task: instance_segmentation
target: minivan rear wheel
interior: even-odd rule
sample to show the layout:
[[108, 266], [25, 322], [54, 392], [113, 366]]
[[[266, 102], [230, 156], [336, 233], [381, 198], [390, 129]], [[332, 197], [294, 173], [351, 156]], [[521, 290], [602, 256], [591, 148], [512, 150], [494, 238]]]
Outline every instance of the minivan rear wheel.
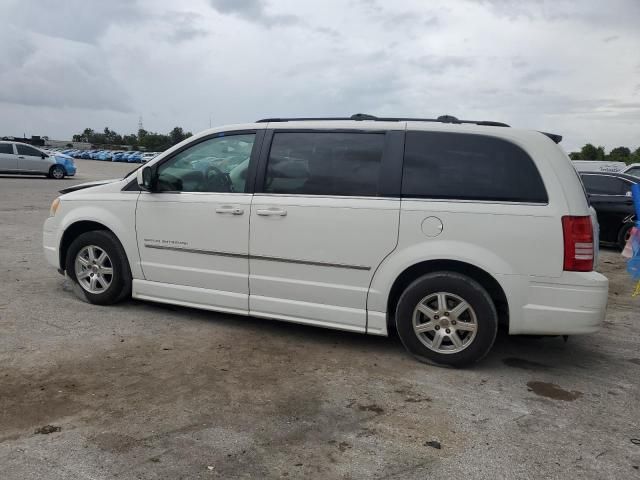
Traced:
[[82, 292], [87, 300], [92, 304], [107, 305], [116, 303], [131, 295], [131, 273], [123, 247], [113, 233], [105, 230], [98, 230], [84, 233], [77, 237], [71, 244], [67, 252], [65, 266], [67, 275], [80, 286]]
[[399, 299], [396, 310], [396, 327], [401, 340], [407, 350], [420, 360], [429, 363], [459, 367], [477, 362], [487, 354], [495, 341], [498, 325], [498, 317], [494, 303], [485, 289], [476, 281], [460, 273], [441, 271], [422, 276], [409, 285]]

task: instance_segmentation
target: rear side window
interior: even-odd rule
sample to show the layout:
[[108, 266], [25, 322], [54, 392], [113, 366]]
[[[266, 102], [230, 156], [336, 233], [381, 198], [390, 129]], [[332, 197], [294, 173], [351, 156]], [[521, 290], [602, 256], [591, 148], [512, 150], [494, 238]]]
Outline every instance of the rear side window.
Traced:
[[380, 172], [385, 137], [384, 133], [306, 132], [278, 132], [274, 135], [268, 160], [264, 188], [265, 193], [316, 195], [365, 196], [376, 196], [379, 190]]
[[634, 167], [624, 172], [625, 174], [634, 176], [639, 177], [640, 177], [640, 167]]
[[0, 154], [13, 154], [13, 148], [11, 144], [4, 144], [0, 143]]
[[405, 146], [402, 187], [402, 196], [424, 198], [539, 203], [548, 203], [548, 197], [540, 175], [533, 161], [524, 150], [512, 143], [498, 138], [471, 134], [434, 132], [407, 132]]
[[629, 184], [623, 180], [614, 177], [602, 175], [583, 175], [582, 178], [586, 189], [589, 194], [602, 195], [625, 195], [630, 189]]

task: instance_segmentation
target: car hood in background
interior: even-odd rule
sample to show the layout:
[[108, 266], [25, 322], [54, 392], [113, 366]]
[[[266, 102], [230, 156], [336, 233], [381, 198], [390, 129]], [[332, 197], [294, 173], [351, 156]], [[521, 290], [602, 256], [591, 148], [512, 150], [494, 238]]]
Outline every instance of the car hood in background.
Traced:
[[107, 184], [117, 182], [123, 179], [119, 178], [105, 180], [89, 182], [79, 184], [60, 190], [59, 193], [64, 194], [73, 192], [84, 189], [93, 187]]

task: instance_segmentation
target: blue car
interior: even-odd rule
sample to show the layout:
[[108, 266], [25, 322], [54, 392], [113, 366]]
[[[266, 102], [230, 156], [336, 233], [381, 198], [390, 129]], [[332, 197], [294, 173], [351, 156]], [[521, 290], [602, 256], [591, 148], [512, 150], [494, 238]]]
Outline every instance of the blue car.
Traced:
[[91, 158], [91, 154], [95, 152], [96, 151], [90, 150], [88, 150], [83, 152], [82, 153], [80, 157], [80, 158], [85, 159], [89, 159]]
[[52, 155], [55, 159], [56, 163], [60, 165], [64, 168], [66, 176], [75, 176], [77, 169], [74, 160], [71, 156], [61, 153], [56, 153]]
[[111, 159], [114, 162], [118, 162], [122, 161], [122, 157], [124, 154], [124, 152], [117, 152], [115, 153], [114, 153]]
[[141, 163], [142, 161], [142, 153], [140, 152], [134, 152], [128, 156], [127, 161], [130, 163]]
[[109, 151], [102, 151], [97, 154], [96, 158], [99, 160], [107, 161], [111, 161], [112, 153]]

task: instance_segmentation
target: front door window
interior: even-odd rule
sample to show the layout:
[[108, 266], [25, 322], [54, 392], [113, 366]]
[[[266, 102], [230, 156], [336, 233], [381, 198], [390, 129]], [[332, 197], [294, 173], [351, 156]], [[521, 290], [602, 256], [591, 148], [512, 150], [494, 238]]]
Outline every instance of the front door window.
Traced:
[[245, 189], [246, 178], [252, 149], [256, 134], [250, 133], [210, 138], [196, 144], [177, 154], [169, 160], [158, 167], [157, 174], [157, 191], [163, 192], [212, 192], [243, 193]]

